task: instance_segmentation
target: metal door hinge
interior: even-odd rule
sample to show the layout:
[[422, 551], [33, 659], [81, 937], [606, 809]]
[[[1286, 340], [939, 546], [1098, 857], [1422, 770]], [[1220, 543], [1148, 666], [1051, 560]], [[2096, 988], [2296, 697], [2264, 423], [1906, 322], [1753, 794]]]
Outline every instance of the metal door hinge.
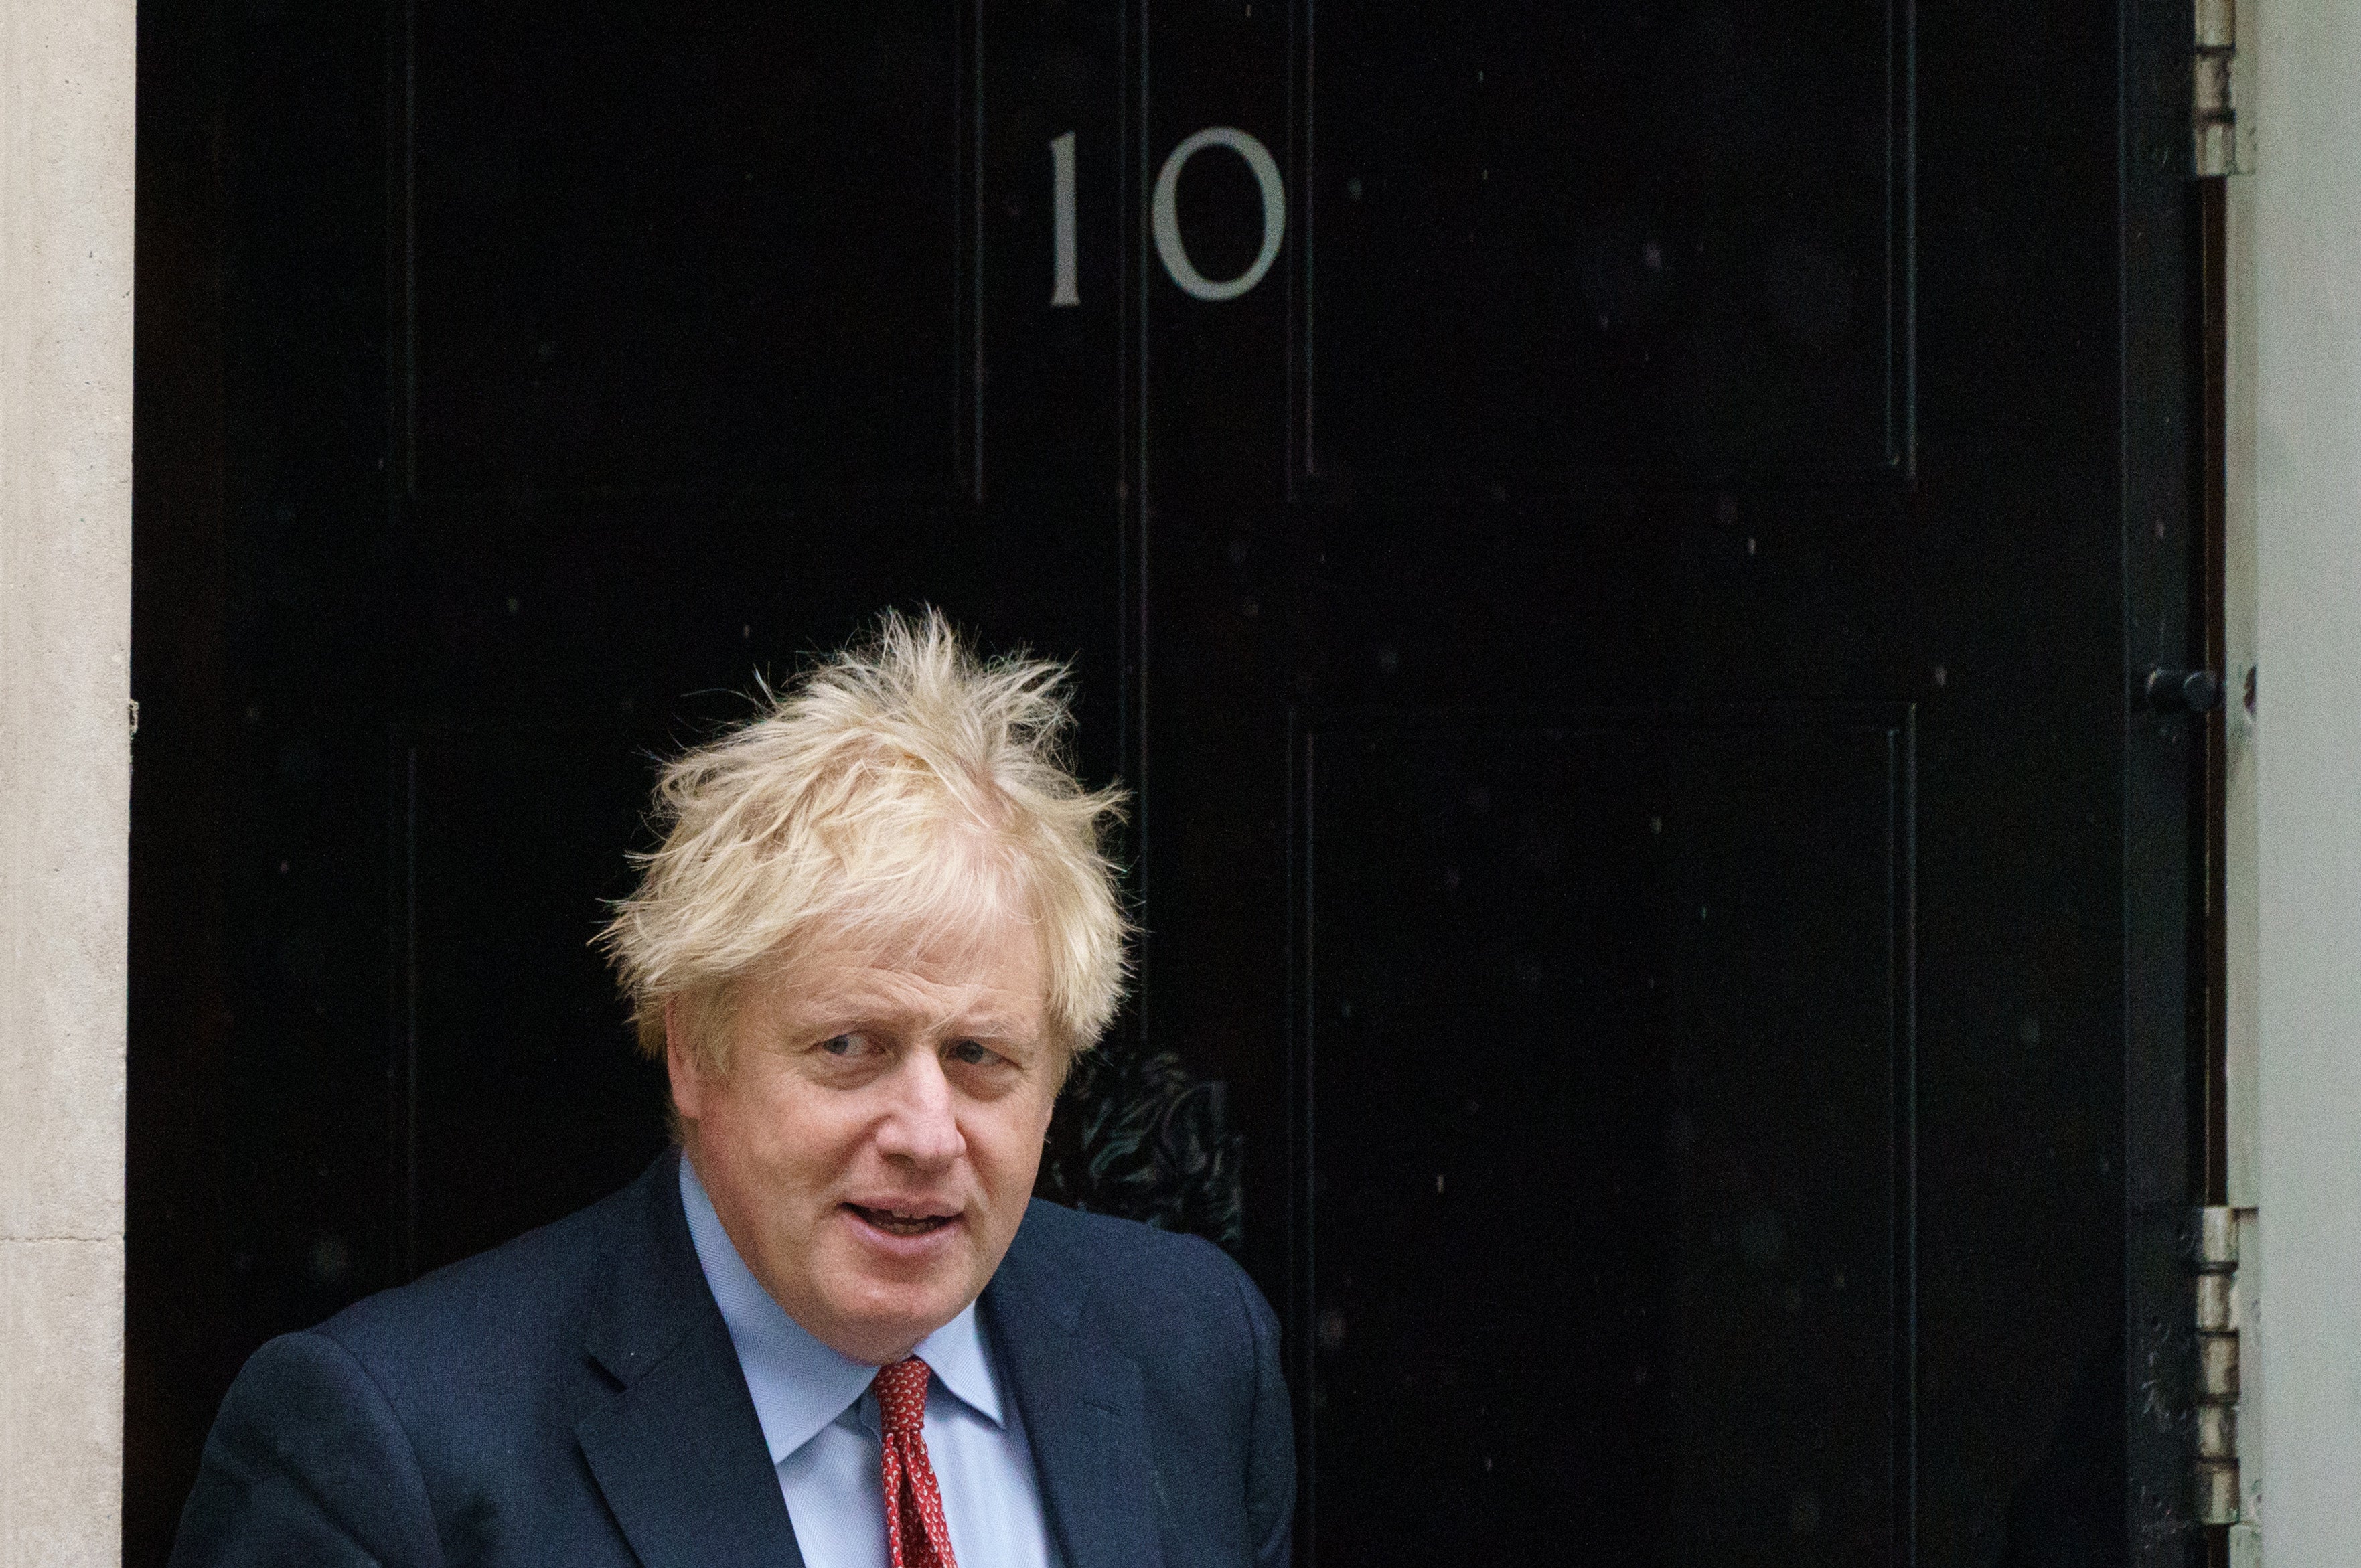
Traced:
[[2194, 173], [2201, 178], [2249, 172], [2250, 158], [2246, 155], [2234, 90], [2237, 52], [2236, 0], [2192, 0], [2194, 23], [2191, 115]]
[[2241, 1497], [2236, 1425], [2240, 1388], [2239, 1345], [2240, 1313], [2236, 1283], [2238, 1227], [2235, 1211], [2226, 1206], [2210, 1206], [2198, 1210], [2195, 1267], [2195, 1327], [2199, 1361], [2195, 1423], [2195, 1480], [2197, 1517], [2203, 1525], [2230, 1525], [2239, 1521]]

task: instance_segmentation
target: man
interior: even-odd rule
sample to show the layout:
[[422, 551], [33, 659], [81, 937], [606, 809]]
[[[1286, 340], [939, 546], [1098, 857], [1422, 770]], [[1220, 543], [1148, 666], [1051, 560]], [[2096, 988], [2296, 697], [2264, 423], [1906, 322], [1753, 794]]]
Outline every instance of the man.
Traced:
[[1073, 1057], [1103, 1032], [1119, 998], [1125, 927], [1100, 836], [1117, 801], [1081, 787], [1061, 759], [1069, 715], [1056, 666], [975, 661], [935, 615], [887, 618], [875, 639], [814, 669], [754, 721], [670, 765], [655, 796], [664, 841], [603, 937], [632, 1003], [641, 1045], [667, 1064], [679, 1151], [596, 1207], [264, 1346], [225, 1398], [182, 1521], [175, 1564], [645, 1564], [649, 1568], [1093, 1568], [1285, 1563], [1290, 1548], [1293, 1445], [1273, 1316], [1243, 1272], [1205, 1242], [1028, 1201], [1055, 1095]]

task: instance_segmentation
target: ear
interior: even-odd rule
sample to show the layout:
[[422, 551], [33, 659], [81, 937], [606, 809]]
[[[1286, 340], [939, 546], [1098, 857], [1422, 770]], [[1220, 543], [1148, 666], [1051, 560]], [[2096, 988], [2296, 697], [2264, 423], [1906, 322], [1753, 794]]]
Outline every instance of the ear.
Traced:
[[1060, 1058], [1047, 1080], [1048, 1093], [1043, 1096], [1039, 1109], [1039, 1126], [1043, 1143], [1048, 1141], [1058, 1102], [1070, 1077], [1076, 1052], [1066, 1050], [1060, 1052]]
[[700, 1118], [705, 1076], [701, 1066], [688, 1047], [678, 997], [666, 997], [663, 1009], [666, 1046], [665, 1058], [673, 1105], [678, 1116], [692, 1123]]

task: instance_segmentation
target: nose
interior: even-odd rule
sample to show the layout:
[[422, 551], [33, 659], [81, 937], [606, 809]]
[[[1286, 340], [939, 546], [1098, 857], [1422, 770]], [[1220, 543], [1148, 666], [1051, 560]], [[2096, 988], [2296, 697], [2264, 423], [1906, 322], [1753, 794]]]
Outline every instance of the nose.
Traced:
[[964, 1154], [964, 1138], [957, 1121], [955, 1095], [939, 1061], [932, 1052], [911, 1051], [885, 1086], [893, 1098], [874, 1135], [877, 1150], [888, 1158], [931, 1171], [948, 1166]]

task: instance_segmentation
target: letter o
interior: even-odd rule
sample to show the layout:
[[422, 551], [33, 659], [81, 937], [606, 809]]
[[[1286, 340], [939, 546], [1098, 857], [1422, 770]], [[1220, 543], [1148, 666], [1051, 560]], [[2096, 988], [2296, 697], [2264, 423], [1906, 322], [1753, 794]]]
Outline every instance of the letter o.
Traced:
[[[1163, 163], [1153, 194], [1152, 230], [1157, 250], [1170, 278], [1184, 292], [1197, 299], [1218, 302], [1237, 298], [1254, 288], [1269, 269], [1280, 247], [1285, 227], [1285, 200], [1281, 173], [1268, 148], [1254, 136], [1234, 127], [1217, 126], [1202, 129], [1180, 142]], [[1219, 281], [1205, 279], [1191, 264], [1180, 232], [1177, 206], [1177, 189], [1180, 172], [1191, 157], [1208, 145], [1227, 148], [1241, 156], [1256, 177], [1262, 199], [1262, 233], [1259, 252], [1251, 265], [1235, 279]]]

